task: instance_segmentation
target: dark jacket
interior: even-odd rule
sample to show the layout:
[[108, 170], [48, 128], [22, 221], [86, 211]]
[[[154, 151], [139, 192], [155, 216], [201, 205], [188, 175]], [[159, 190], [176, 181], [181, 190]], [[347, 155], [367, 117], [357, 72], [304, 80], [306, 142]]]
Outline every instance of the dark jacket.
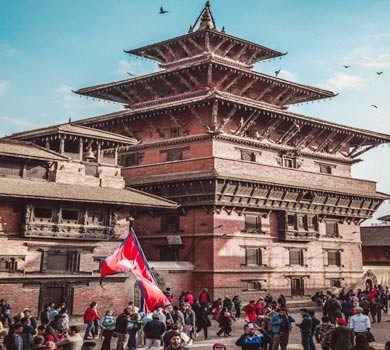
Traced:
[[354, 347], [354, 335], [352, 329], [348, 328], [344, 326], [339, 326], [333, 330], [331, 334], [330, 345], [330, 349], [335, 350], [352, 350]]
[[127, 315], [121, 314], [117, 318], [115, 326], [115, 331], [116, 333], [125, 334], [127, 333], [129, 318]]
[[152, 321], [147, 322], [143, 329], [145, 336], [145, 338], [150, 339], [160, 339], [163, 333], [165, 332], [166, 328], [164, 324], [164, 323], [157, 319], [153, 319]]
[[298, 325], [300, 329], [302, 334], [311, 334], [312, 330], [312, 319], [309, 315], [305, 315], [307, 316], [304, 316], [300, 325]]

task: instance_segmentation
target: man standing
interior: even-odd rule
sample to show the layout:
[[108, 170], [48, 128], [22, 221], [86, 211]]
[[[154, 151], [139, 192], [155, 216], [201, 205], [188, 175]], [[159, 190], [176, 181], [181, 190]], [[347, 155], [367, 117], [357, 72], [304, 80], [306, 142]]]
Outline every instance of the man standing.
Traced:
[[165, 332], [166, 328], [163, 322], [160, 321], [158, 312], [154, 312], [152, 316], [152, 321], [147, 322], [143, 329], [145, 337], [145, 350], [156, 350], [160, 349], [161, 336]]
[[371, 324], [368, 316], [363, 314], [363, 310], [361, 307], [357, 307], [354, 309], [355, 313], [350, 319], [350, 327], [354, 332], [356, 334], [361, 334], [361, 333], [365, 334], [370, 331], [371, 325]]
[[278, 309], [278, 314], [273, 315], [271, 318], [270, 323], [272, 326], [272, 332], [274, 335], [272, 350], [278, 350], [280, 344], [281, 350], [286, 350], [288, 344], [290, 331], [291, 331], [291, 324], [296, 321], [290, 316], [286, 314], [288, 313], [285, 308]]
[[332, 323], [330, 323], [329, 319], [327, 316], [323, 316], [325, 317], [322, 317], [322, 323], [316, 327], [315, 332], [315, 339], [316, 337], [317, 342], [321, 344], [322, 350], [329, 350], [330, 344], [330, 340], [331, 334], [335, 327]]
[[14, 327], [14, 333], [13, 333], [10, 345], [10, 349], [8, 350], [23, 350], [25, 346], [23, 337], [22, 336], [24, 329], [23, 325], [21, 324], [16, 324]]
[[202, 308], [207, 307], [209, 307], [210, 301], [211, 303], [211, 298], [207, 288], [204, 288], [202, 292], [200, 293], [199, 297], [199, 301], [202, 307]]
[[119, 350], [124, 350], [128, 343], [129, 338], [128, 329], [128, 324], [130, 320], [130, 315], [128, 309], [126, 309], [128, 308], [124, 309], [123, 313], [119, 315], [116, 321], [115, 327], [115, 331], [117, 335], [117, 345], [116, 349]]
[[307, 309], [301, 309], [302, 322], [296, 325], [300, 328], [301, 334], [301, 342], [304, 350], [310, 350], [310, 342], [312, 327], [312, 320], [309, 314]]
[[179, 333], [173, 333], [171, 336], [170, 341], [169, 339], [170, 344], [167, 348], [167, 350], [189, 350], [189, 348], [185, 347], [182, 342], [182, 340]]

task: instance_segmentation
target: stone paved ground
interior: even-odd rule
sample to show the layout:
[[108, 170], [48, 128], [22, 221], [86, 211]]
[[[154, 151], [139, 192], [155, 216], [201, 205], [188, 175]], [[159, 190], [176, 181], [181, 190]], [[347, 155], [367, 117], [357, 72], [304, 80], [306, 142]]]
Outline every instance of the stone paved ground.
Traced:
[[[233, 325], [232, 337], [218, 337], [216, 333], [218, 329], [215, 321], [212, 322], [212, 327], [209, 328], [209, 340], [204, 340], [203, 333], [200, 333], [197, 339], [189, 349], [204, 350], [210, 350], [215, 342], [220, 342], [226, 344], [228, 349], [240, 349], [234, 345], [236, 340], [242, 333], [244, 323], [243, 319], [239, 319]], [[390, 341], [390, 314], [389, 316], [385, 316], [381, 323], [374, 324], [372, 328], [372, 332], [376, 338], [376, 342], [370, 344], [376, 349], [384, 349], [384, 344], [386, 341]], [[300, 336], [298, 327], [295, 326], [291, 335], [288, 349], [292, 350], [295, 349], [302, 349], [300, 342]], [[301, 318], [298, 314], [291, 315], [299, 322]], [[116, 345], [113, 340], [112, 349], [115, 349]], [[100, 341], [96, 349], [99, 350]], [[319, 344], [316, 349], [320, 349]]]

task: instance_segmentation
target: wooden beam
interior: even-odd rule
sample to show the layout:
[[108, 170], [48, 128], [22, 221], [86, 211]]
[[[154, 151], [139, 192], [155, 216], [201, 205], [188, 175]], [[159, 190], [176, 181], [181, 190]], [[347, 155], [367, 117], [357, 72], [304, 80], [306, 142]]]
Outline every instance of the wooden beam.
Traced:
[[235, 45], [236, 47], [236, 43], [234, 42], [233, 42], [224, 50], [223, 55], [226, 56], [228, 55], [229, 51], [234, 48]]
[[242, 76], [240, 75], [238, 75], [228, 83], [222, 90], [222, 91], [227, 92], [227, 90], [229, 90]]
[[198, 53], [200, 53], [204, 51], [204, 48], [203, 48], [199, 45], [191, 38], [187, 38], [188, 41], [201, 52]]
[[281, 102], [280, 100], [280, 105], [283, 106], [295, 95], [295, 91], [285, 96], [285, 97]]
[[209, 126], [203, 121], [201, 117], [194, 108], [190, 107], [192, 108], [189, 108], [189, 110], [195, 118], [206, 130], [210, 131], [210, 126]]
[[253, 84], [255, 84], [257, 81], [254, 79], [252, 80], [248, 83], [240, 90], [238, 94], [241, 95], [241, 96], [245, 94], [247, 90], [251, 88]]
[[207, 86], [211, 87], [213, 85], [213, 81], [212, 66], [213, 65], [209, 64], [207, 70]]
[[196, 87], [198, 87], [202, 86], [200, 82], [192, 75], [190, 71], [185, 72], [187, 73], [187, 75], [191, 81], [195, 84]]
[[236, 55], [233, 56], [235, 57], [231, 57], [235, 60], [239, 60], [239, 59], [243, 53], [244, 53], [247, 48], [246, 45], [243, 45], [243, 46]]
[[331, 131], [329, 135], [326, 136], [322, 143], [318, 146], [314, 152], [321, 152], [327, 144], [328, 144], [332, 137], [334, 137], [337, 133], [337, 131]]
[[320, 130], [317, 135], [313, 136], [314, 132], [313, 135], [312, 133], [313, 137], [304, 147], [308, 148], [313, 142], [314, 141], [325, 133], [327, 132], [327, 129], [318, 129]]
[[[295, 129], [298, 129], [299, 132], [300, 128], [298, 124], [298, 128], [297, 125], [295, 121], [293, 121], [291, 126], [288, 129], [276, 142], [278, 144], [279, 144], [283, 143], [284, 139]], [[294, 131], [297, 132], [297, 130]]]
[[271, 90], [272, 90], [273, 87], [274, 86], [270, 85], [262, 91], [255, 99], [255, 100], [259, 101]]
[[223, 75], [223, 76], [216, 84], [216, 88], [219, 89], [220, 89], [222, 85], [226, 80], [230, 79], [230, 77], [234, 74], [231, 72], [226, 73], [228, 74]]
[[176, 74], [175, 76], [180, 79], [178, 80], [189, 89], [188, 90], [192, 91], [194, 87], [184, 78], [182, 74]]
[[223, 121], [219, 127], [218, 127], [217, 131], [223, 132], [224, 127], [225, 127], [230, 120], [236, 112], [237, 111], [237, 107], [234, 106], [229, 112], [223, 119]]
[[355, 158], [371, 149], [372, 149], [378, 146], [381, 143], [377, 143], [377, 144], [370, 145], [356, 153], [351, 154], [350, 156], [351, 158]]
[[274, 118], [270, 124], [266, 128], [263, 133], [260, 134], [258, 138], [260, 140], [261, 140], [269, 136], [276, 127], [281, 124], [282, 120], [283, 119], [278, 119]]
[[211, 119], [212, 130], [216, 130], [217, 129], [218, 115], [218, 101], [216, 100], [214, 100], [212, 106], [212, 121]]
[[183, 40], [179, 40], [178, 43], [183, 49], [188, 56], [192, 57], [193, 55], [192, 51], [190, 50], [184, 42]]
[[[254, 122], [258, 117], [261, 114], [257, 112], [259, 111], [255, 111], [251, 113], [251, 114], [244, 122], [234, 133], [234, 135], [239, 135], [243, 133], [248, 130], [250, 126], [252, 126]], [[253, 119], [256, 115], [256, 117], [253, 121]]]
[[174, 51], [174, 49], [173, 51], [170, 45], [165, 46], [168, 48], [168, 52], [170, 53], [174, 60], [177, 60], [177, 57]]
[[228, 41], [228, 39], [226, 38], [224, 38], [214, 47], [212, 52], [215, 53], [216, 53], [216, 52], [222, 45]]
[[275, 96], [275, 98], [269, 103], [273, 104], [277, 104], [276, 103], [279, 99], [280, 98], [286, 93], [287, 90], [288, 92], [288, 88], [284, 88], [286, 89], [282, 91], [282, 92]]
[[331, 154], [334, 154], [338, 152], [338, 150], [348, 144], [348, 142], [349, 142], [356, 136], [352, 134], [353, 135], [346, 135], [348, 136], [344, 139], [332, 150]]
[[169, 62], [170, 61], [167, 55], [166, 54], [162, 52], [162, 50], [157, 47], [154, 48], [157, 53], [162, 57], [165, 62]]

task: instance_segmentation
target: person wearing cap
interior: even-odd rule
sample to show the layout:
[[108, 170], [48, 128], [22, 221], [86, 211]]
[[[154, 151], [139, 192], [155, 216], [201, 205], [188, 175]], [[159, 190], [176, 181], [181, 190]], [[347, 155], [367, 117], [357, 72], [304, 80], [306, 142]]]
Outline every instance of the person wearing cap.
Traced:
[[312, 320], [309, 314], [307, 309], [303, 308], [304, 309], [300, 309], [302, 320], [300, 324], [295, 324], [300, 328], [301, 334], [301, 342], [304, 350], [311, 350], [310, 343], [311, 334], [312, 330]]
[[289, 339], [289, 335], [292, 327], [292, 323], [296, 320], [289, 315], [288, 316], [285, 308], [279, 308], [278, 313], [272, 316], [270, 322], [272, 326], [272, 332], [274, 336], [272, 346], [272, 350], [278, 350], [280, 345], [281, 350], [286, 350], [288, 343]]
[[353, 331], [356, 334], [360, 333], [364, 333], [365, 334], [369, 332], [371, 327], [371, 323], [369, 318], [367, 315], [363, 314], [363, 308], [357, 306], [354, 310], [354, 314], [350, 319], [350, 327]]
[[212, 348], [212, 350], [226, 350], [226, 345], [221, 343], [215, 343]]
[[169, 341], [170, 344], [169, 345], [167, 348], [167, 350], [189, 350], [189, 348], [184, 345], [180, 336], [180, 334], [175, 332], [176, 333], [172, 333], [172, 334]]
[[347, 324], [344, 318], [339, 318], [336, 320], [337, 326], [331, 334], [330, 345], [330, 350], [352, 350], [354, 347], [354, 335], [351, 329], [346, 327]]

